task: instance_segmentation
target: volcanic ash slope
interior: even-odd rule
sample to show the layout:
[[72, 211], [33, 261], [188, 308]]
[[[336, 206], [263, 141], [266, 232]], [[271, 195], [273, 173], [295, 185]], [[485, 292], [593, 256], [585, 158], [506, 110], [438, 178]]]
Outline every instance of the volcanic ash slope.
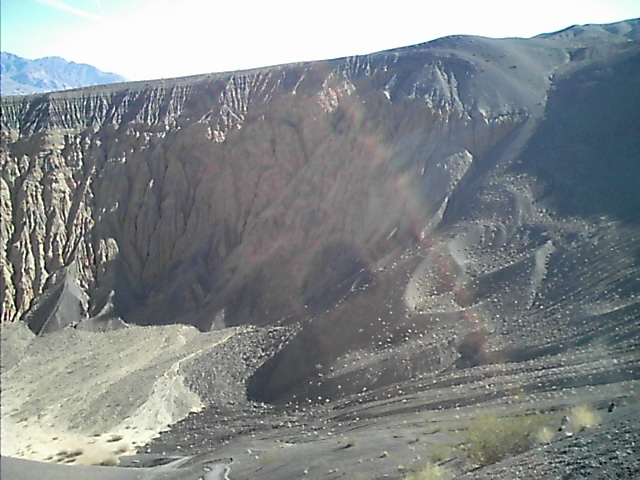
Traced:
[[[276, 435], [283, 425], [298, 428], [302, 441], [326, 431], [325, 443], [307, 442], [304, 448], [334, 448], [329, 435], [345, 427], [337, 409], [349, 408], [349, 421], [360, 422], [372, 413], [368, 442], [377, 441], [383, 415], [392, 431], [405, 422], [406, 402], [417, 412], [428, 407], [455, 429], [459, 407], [471, 417], [482, 402], [497, 402], [506, 416], [517, 404], [530, 409], [569, 409], [583, 397], [602, 411], [610, 401], [636, 402], [639, 366], [640, 246], [640, 20], [575, 27], [529, 39], [493, 39], [459, 36], [363, 56], [153, 82], [143, 82], [38, 96], [2, 98], [0, 141], [0, 266], [2, 321], [25, 321], [39, 338], [18, 329], [3, 360], [3, 452], [40, 458], [58, 454], [19, 435], [37, 430], [49, 438], [82, 435], [111, 450], [132, 446], [138, 430], [148, 436], [203, 403], [213, 406], [176, 423], [169, 433], [144, 448], [197, 453], [207, 437], [206, 449], [228, 447], [229, 457], [245, 459], [232, 470], [253, 479], [263, 466], [247, 448], [257, 427]], [[379, 452], [367, 466], [377, 474], [398, 474], [394, 458]], [[408, 456], [407, 440], [384, 436], [385, 452]], [[271, 478], [287, 478], [276, 466], [299, 478], [302, 465], [275, 461]], [[271, 406], [218, 410], [247, 399]], [[264, 411], [291, 408], [292, 418], [269, 418]], [[216, 332], [201, 335], [189, 327], [158, 327], [177, 322]], [[296, 326], [292, 336], [274, 325]], [[271, 325], [274, 331], [245, 327]]]

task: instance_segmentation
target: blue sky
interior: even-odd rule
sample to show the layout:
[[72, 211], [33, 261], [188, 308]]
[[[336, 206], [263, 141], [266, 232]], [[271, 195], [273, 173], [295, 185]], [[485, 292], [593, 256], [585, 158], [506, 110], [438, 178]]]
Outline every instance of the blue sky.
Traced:
[[527, 37], [564, 28], [572, 24], [605, 23], [640, 17], [640, 0], [388, 0], [384, 2], [341, 0], [226, 0], [1, 0], [1, 49], [28, 58], [60, 56], [68, 60], [91, 64], [103, 70], [119, 73], [132, 80], [173, 77], [201, 73], [242, 69], [305, 60], [312, 60], [367, 53], [418, 43], [451, 34], [469, 34], [496, 37]]

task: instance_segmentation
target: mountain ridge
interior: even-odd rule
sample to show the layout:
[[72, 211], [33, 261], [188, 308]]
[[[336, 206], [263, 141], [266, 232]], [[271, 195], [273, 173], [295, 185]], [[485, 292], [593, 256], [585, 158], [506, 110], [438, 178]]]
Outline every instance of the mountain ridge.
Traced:
[[104, 72], [90, 65], [66, 60], [61, 57], [54, 56], [30, 60], [8, 52], [3, 51], [0, 55], [1, 61], [1, 96], [25, 95], [80, 88], [111, 83], [121, 83], [127, 80], [124, 77], [113, 73]]

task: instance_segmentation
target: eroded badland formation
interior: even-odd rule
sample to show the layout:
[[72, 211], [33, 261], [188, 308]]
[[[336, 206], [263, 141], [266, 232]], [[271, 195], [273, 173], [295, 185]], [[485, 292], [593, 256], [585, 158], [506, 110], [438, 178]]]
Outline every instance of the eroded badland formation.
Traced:
[[[633, 425], [640, 372], [640, 21], [634, 20], [611, 25], [575, 27], [530, 39], [493, 39], [459, 36], [365, 56], [171, 80], [131, 83], [41, 95], [2, 98], [1, 163], [2, 322], [27, 322], [3, 326], [3, 455], [63, 461], [54, 437], [100, 444], [89, 464], [136, 429], [155, 433], [197, 410], [142, 450], [163, 455], [201, 455], [157, 474], [175, 478], [212, 478], [403, 478], [413, 469], [421, 469], [436, 447], [452, 448], [431, 463], [444, 463], [450, 477], [472, 470], [459, 437], [479, 411], [500, 415], [563, 414], [584, 403], [597, 412], [599, 426], [561, 438], [467, 475], [471, 478], [583, 478], [632, 477], [639, 466], [637, 425]], [[134, 452], [136, 445], [127, 443], [117, 453]], [[598, 450], [607, 461], [589, 463]], [[48, 464], [49, 473], [66, 467]]]

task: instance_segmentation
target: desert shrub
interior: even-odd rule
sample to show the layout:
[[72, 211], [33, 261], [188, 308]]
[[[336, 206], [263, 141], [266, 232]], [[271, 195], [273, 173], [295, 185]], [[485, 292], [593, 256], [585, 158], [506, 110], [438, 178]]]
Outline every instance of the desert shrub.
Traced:
[[113, 443], [117, 442], [123, 439], [123, 436], [118, 434], [113, 434], [106, 442]]
[[434, 463], [440, 463], [451, 458], [452, 456], [452, 450], [450, 446], [443, 444], [433, 444], [429, 446], [428, 453], [429, 460]]
[[600, 420], [599, 415], [588, 406], [586, 405], [580, 405], [573, 408], [568, 415], [569, 419], [568, 429], [577, 432], [596, 425], [598, 424]]
[[550, 443], [556, 435], [556, 431], [549, 426], [542, 426], [536, 433], [536, 438], [539, 443]]
[[460, 449], [475, 463], [482, 465], [487, 465], [495, 463], [508, 456], [519, 454], [532, 448], [538, 440], [539, 432], [552, 421], [549, 417], [541, 414], [533, 415], [513, 416], [500, 418], [494, 415], [483, 415], [476, 418], [467, 429], [461, 432], [461, 444]]
[[429, 462], [422, 468], [418, 470], [414, 470], [407, 475], [404, 480], [443, 480], [450, 477], [448, 470], [443, 466], [434, 464]]
[[265, 453], [259, 457], [259, 463], [261, 467], [266, 467], [266, 466], [271, 464], [276, 461], [277, 456], [273, 453]]

